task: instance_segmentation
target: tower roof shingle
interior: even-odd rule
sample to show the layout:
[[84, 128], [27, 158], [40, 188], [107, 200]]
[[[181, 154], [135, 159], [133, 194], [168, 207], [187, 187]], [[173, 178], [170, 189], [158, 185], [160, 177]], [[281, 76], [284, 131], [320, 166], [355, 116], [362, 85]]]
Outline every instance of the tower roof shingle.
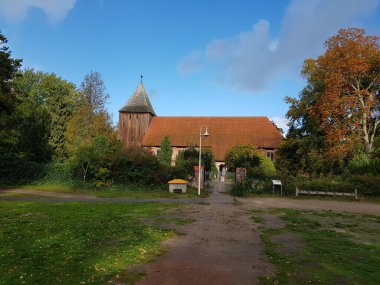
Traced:
[[136, 89], [132, 95], [128, 100], [124, 106], [118, 111], [120, 112], [135, 113], [150, 113], [155, 116], [156, 116], [156, 114], [152, 106], [148, 96], [142, 83], [143, 82], [139, 83]]

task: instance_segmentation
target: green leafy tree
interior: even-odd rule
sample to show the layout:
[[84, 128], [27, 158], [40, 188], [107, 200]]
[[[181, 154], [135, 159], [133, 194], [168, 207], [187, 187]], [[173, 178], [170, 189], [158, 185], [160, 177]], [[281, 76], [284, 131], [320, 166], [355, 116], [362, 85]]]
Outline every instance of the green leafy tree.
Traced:
[[[194, 174], [194, 166], [197, 166], [199, 163], [199, 152], [197, 148], [196, 148], [194, 144], [190, 144], [190, 146], [184, 150], [180, 151], [177, 156], [176, 161], [176, 167], [181, 168], [185, 172], [188, 177], [192, 177]], [[202, 151], [201, 162], [204, 167], [205, 171], [209, 174], [211, 170], [215, 170], [216, 169], [213, 150], [208, 148], [203, 148]]]
[[66, 130], [68, 122], [75, 108], [76, 103], [78, 99], [78, 94], [73, 83], [71, 83], [53, 74], [35, 71], [30, 68], [20, 73], [20, 76], [16, 77], [13, 82], [14, 90], [17, 94], [19, 100], [19, 104], [16, 110], [17, 116], [20, 140], [19, 141], [19, 148], [20, 152], [30, 153], [39, 160], [48, 160], [50, 156], [59, 161], [64, 160], [67, 156], [64, 134]]
[[165, 136], [162, 141], [160, 147], [160, 151], [158, 157], [158, 159], [161, 164], [170, 166], [172, 161], [172, 154], [173, 152], [171, 144], [168, 136]]
[[228, 168], [233, 171], [238, 167], [252, 168], [260, 165], [260, 150], [255, 146], [251, 144], [243, 144], [239, 145], [236, 145], [229, 149], [226, 154], [225, 158], [225, 162]]
[[0, 152], [3, 153], [13, 151], [13, 147], [17, 144], [18, 131], [17, 130], [17, 114], [15, 114], [15, 108], [18, 102], [16, 95], [12, 89], [12, 81], [21, 65], [22, 60], [12, 58], [8, 47], [6, 46], [7, 42], [7, 38], [0, 32]]
[[264, 177], [271, 177], [276, 176], [277, 172], [276, 173], [276, 169], [272, 161], [267, 157], [263, 154], [261, 154], [260, 156], [259, 154], [260, 160], [260, 164], [257, 166], [252, 168], [252, 172], [254, 176], [258, 175]]
[[83, 180], [95, 179], [98, 178], [103, 182], [111, 176], [111, 170], [113, 162], [115, 161], [117, 157], [121, 156], [122, 151], [122, 147], [120, 143], [117, 139], [112, 139], [102, 136], [98, 136], [90, 143], [84, 143], [77, 147], [69, 160], [69, 164], [73, 170], [75, 174], [81, 176]]

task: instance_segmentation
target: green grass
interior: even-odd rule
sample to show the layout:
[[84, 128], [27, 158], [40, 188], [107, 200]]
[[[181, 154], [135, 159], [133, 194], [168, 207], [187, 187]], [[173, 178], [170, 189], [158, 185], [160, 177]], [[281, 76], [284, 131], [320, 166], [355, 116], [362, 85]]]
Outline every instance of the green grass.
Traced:
[[[378, 285], [380, 278], [380, 218], [375, 216], [337, 213], [330, 211], [300, 211], [285, 209], [276, 209], [267, 212], [281, 217], [286, 223], [284, 227], [279, 229], [267, 228], [265, 224], [260, 224], [262, 239], [266, 247], [266, 252], [271, 262], [277, 266], [277, 274], [272, 277], [262, 277], [262, 284], [349, 284]], [[275, 238], [280, 235], [291, 235], [297, 237], [298, 243], [289, 249], [289, 241], [277, 242]], [[255, 218], [258, 213], [254, 213]]]
[[78, 203], [53, 203], [0, 201], [0, 265], [0, 284], [108, 284], [108, 282], [124, 283], [141, 277], [143, 273], [129, 273], [126, 269], [132, 265], [151, 261], [157, 255], [161, 254], [165, 249], [161, 245], [162, 241], [175, 236], [175, 231], [161, 229], [143, 222], [152, 217], [157, 218], [165, 211], [177, 206], [157, 203], [119, 204], [98, 203], [94, 204]]
[[[208, 191], [201, 191], [201, 195], [198, 197], [197, 189], [193, 187], [187, 187], [187, 193], [169, 193], [168, 189], [154, 188], [149, 188], [144, 186], [126, 185], [113, 185], [108, 187], [96, 189], [76, 188], [72, 188], [62, 184], [54, 183], [38, 183], [36, 184], [32, 184], [14, 187], [14, 188], [35, 190], [53, 192], [62, 193], [81, 194], [90, 195], [102, 198], [135, 198], [148, 199], [152, 198], [163, 199], [170, 199], [193, 198], [201, 197], [202, 198], [208, 197]], [[8, 186], [7, 188], [13, 188]]]

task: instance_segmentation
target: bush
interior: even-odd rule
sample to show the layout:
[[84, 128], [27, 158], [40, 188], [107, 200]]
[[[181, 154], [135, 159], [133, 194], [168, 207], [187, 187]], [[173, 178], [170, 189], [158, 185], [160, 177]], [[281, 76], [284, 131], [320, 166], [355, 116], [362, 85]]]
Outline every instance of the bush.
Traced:
[[366, 175], [362, 175], [360, 176], [354, 176], [350, 178], [350, 182], [357, 188], [359, 195], [370, 196], [380, 196], [380, 177], [378, 176]]
[[368, 175], [363, 175], [359, 176], [349, 176], [344, 179], [340, 177], [330, 178], [323, 178], [287, 177], [279, 178], [282, 182], [283, 186], [283, 193], [287, 195], [294, 195], [296, 187], [302, 190], [318, 191], [341, 192], [353, 192], [357, 189], [359, 196], [380, 196], [380, 177], [376, 176]]
[[349, 173], [353, 175], [366, 175], [364, 174], [380, 175], [380, 159], [378, 158], [369, 159], [365, 154], [361, 154], [354, 157], [352, 161], [350, 162], [349, 167]]
[[233, 196], [241, 197], [250, 195], [253, 192], [252, 183], [249, 179], [245, 179], [247, 180], [240, 181], [234, 184], [231, 189], [229, 193]]
[[276, 176], [276, 171], [275, 167], [273, 163], [270, 159], [263, 155], [260, 155], [260, 163], [258, 166], [248, 170], [248, 173], [250, 177], [265, 180], [268, 178]]
[[2, 155], [0, 158], [0, 184], [22, 184], [29, 183], [37, 179], [41, 178], [44, 174], [44, 164], [32, 161], [12, 155]]

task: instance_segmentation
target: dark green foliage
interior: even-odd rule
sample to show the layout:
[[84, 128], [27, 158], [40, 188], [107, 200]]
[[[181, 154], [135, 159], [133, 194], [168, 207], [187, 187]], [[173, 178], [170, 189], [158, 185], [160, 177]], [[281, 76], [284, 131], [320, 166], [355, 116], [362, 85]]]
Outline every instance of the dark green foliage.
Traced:
[[259, 151], [257, 147], [253, 145], [247, 144], [245, 145], [236, 145], [227, 151], [225, 158], [225, 162], [227, 166], [230, 171], [234, 171], [238, 167], [242, 167], [249, 168], [256, 167], [260, 165], [260, 160]]
[[116, 157], [112, 164], [111, 171], [111, 175], [116, 183], [127, 183], [138, 184], [148, 186], [162, 186], [166, 187], [166, 183], [170, 180], [176, 178], [185, 178], [178, 168], [167, 165], [163, 165], [158, 161], [157, 157], [148, 150], [140, 147], [128, 147], [120, 156]]
[[370, 160], [366, 154], [362, 154], [354, 157], [352, 161], [350, 162], [349, 167], [349, 172], [353, 175], [366, 175], [364, 174], [373, 175], [380, 175], [380, 158], [371, 158]]
[[350, 178], [349, 179], [349, 180], [358, 190], [359, 195], [372, 196], [380, 196], [380, 176], [365, 175], [361, 175], [359, 176], [354, 176]]
[[21, 60], [11, 58], [11, 53], [6, 45], [7, 41], [6, 37], [0, 32], [0, 153], [6, 153], [13, 152], [14, 148], [17, 144], [17, 137], [18, 133], [17, 128], [17, 117], [15, 117], [15, 109], [18, 103], [17, 95], [12, 90], [11, 82], [21, 65]]
[[253, 193], [252, 182], [250, 179], [245, 179], [247, 180], [239, 181], [233, 185], [230, 191], [230, 194], [233, 196], [242, 197], [247, 196]]
[[64, 136], [68, 121], [75, 107], [75, 103], [77, 99], [77, 94], [74, 84], [70, 83], [55, 75], [28, 69], [18, 74], [20, 75], [13, 80], [13, 87], [19, 101], [19, 105], [15, 109], [14, 117], [17, 124], [14, 137], [16, 142], [13, 152], [20, 154], [35, 160], [45, 162], [50, 160], [52, 156], [58, 160], [62, 160], [66, 158], [66, 154]]
[[111, 174], [110, 170], [118, 157], [122, 155], [122, 146], [120, 142], [103, 136], [97, 136], [91, 144], [84, 144], [77, 147], [69, 161], [69, 164], [76, 177], [80, 177], [84, 180], [89, 180], [98, 178], [97, 182], [105, 182], [111, 178]]
[[[193, 144], [190, 144], [190, 146], [184, 150], [179, 152], [176, 159], [176, 166], [181, 173], [183, 173], [186, 179], [191, 179], [194, 175], [194, 166], [199, 166], [199, 152]], [[208, 179], [212, 171], [216, 168], [215, 164], [214, 155], [211, 149], [207, 148], [203, 148], [202, 151], [201, 162], [206, 172], [206, 179]]]
[[29, 183], [37, 179], [41, 178], [44, 174], [44, 164], [43, 164], [10, 154], [0, 154], [0, 185], [19, 184]]
[[[318, 191], [341, 192], [354, 192], [355, 189], [357, 189], [359, 197], [364, 196], [380, 196], [380, 179], [378, 176], [364, 175], [359, 176], [337, 177], [323, 178], [313, 178], [299, 177], [295, 178], [290, 176], [286, 177], [278, 177], [282, 181], [283, 187], [283, 193], [286, 195], [295, 195], [295, 191], [296, 187], [302, 190]], [[267, 190], [270, 192], [270, 189]]]
[[15, 101], [14, 94], [11, 93], [11, 85], [10, 81], [15, 75], [21, 65], [22, 60], [16, 59], [11, 58], [11, 53], [8, 47], [4, 44], [7, 44], [7, 38], [0, 32], [0, 115], [3, 116], [3, 114], [10, 114], [13, 110], [14, 105]]
[[164, 165], [169, 165], [170, 167], [172, 160], [172, 154], [173, 152], [171, 144], [168, 136], [165, 136], [162, 141], [161, 143], [160, 150], [158, 157], [159, 162]]
[[192, 179], [194, 176], [194, 166], [200, 165], [199, 164], [199, 153], [198, 151], [193, 144], [190, 144], [190, 146], [184, 150], [180, 151], [179, 152], [176, 158], [176, 168], [181, 169], [185, 176], [185, 179]]

